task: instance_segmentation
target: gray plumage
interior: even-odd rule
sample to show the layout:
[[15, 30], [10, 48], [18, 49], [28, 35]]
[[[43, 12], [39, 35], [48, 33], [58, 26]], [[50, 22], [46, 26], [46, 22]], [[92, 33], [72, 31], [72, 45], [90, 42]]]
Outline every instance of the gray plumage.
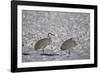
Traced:
[[71, 38], [65, 41], [64, 42], [61, 46], [60, 49], [63, 50], [68, 50], [69, 51], [68, 54], [70, 54], [70, 49], [71, 49], [76, 46], [76, 44], [75, 40], [74, 40]]
[[43, 53], [44, 53], [44, 49], [48, 44], [49, 46], [52, 41], [50, 35], [54, 35], [53, 36], [55, 35], [51, 33], [48, 33], [48, 37], [46, 38], [41, 39], [37, 42], [36, 43], [34, 47], [35, 50], [42, 49], [43, 49]]
[[50, 44], [50, 42], [49, 38], [45, 38], [40, 40], [35, 44], [35, 50], [42, 49], [46, 47], [46, 46]]

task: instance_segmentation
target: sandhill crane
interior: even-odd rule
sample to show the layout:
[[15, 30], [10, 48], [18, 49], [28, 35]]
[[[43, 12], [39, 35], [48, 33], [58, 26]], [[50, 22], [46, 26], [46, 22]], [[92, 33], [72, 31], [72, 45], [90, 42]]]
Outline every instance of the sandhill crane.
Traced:
[[64, 42], [61, 46], [60, 48], [63, 52], [63, 50], [68, 50], [68, 54], [70, 55], [70, 49], [71, 49], [76, 46], [76, 42], [77, 41], [73, 40], [73, 38], [71, 38], [65, 41]]
[[51, 44], [52, 40], [50, 35], [56, 36], [54, 34], [50, 33], [48, 33], [48, 37], [46, 38], [41, 39], [37, 42], [36, 43], [34, 47], [35, 50], [42, 49], [43, 49], [43, 53], [44, 53], [44, 49], [46, 46]]

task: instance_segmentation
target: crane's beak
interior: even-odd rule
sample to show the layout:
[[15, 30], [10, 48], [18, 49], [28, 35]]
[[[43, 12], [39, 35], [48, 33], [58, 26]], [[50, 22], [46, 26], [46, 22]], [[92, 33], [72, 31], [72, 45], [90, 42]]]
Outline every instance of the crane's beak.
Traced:
[[55, 34], [49, 33], [48, 32], [48, 36], [49, 34], [55, 36]]
[[57, 37], [57, 34], [50, 34], [52, 35], [56, 37]]
[[57, 37], [57, 34], [48, 33], [51, 35]]

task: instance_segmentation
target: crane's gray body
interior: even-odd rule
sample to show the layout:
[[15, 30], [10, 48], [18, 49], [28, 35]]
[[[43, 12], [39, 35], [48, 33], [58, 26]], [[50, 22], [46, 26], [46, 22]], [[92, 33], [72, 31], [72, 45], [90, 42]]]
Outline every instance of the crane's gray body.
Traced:
[[40, 40], [35, 44], [34, 49], [36, 50], [40, 49], [44, 49], [46, 46], [50, 44], [50, 39], [49, 38], [45, 38]]
[[63, 42], [65, 43], [62, 44], [60, 49], [63, 50], [69, 49], [75, 47], [76, 46], [76, 42], [74, 40], [70, 39]]

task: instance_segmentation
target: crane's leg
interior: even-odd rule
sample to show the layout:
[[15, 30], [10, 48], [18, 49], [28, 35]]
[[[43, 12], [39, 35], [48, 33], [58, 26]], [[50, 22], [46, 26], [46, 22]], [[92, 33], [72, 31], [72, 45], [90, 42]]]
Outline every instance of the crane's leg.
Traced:
[[53, 49], [53, 47], [51, 46], [52, 51]]
[[62, 50], [60, 53], [61, 53], [61, 57], [63, 53], [62, 54]]
[[68, 49], [68, 58], [70, 55], [70, 49]]
[[44, 53], [44, 47], [42, 51], [43, 51], [43, 55]]

